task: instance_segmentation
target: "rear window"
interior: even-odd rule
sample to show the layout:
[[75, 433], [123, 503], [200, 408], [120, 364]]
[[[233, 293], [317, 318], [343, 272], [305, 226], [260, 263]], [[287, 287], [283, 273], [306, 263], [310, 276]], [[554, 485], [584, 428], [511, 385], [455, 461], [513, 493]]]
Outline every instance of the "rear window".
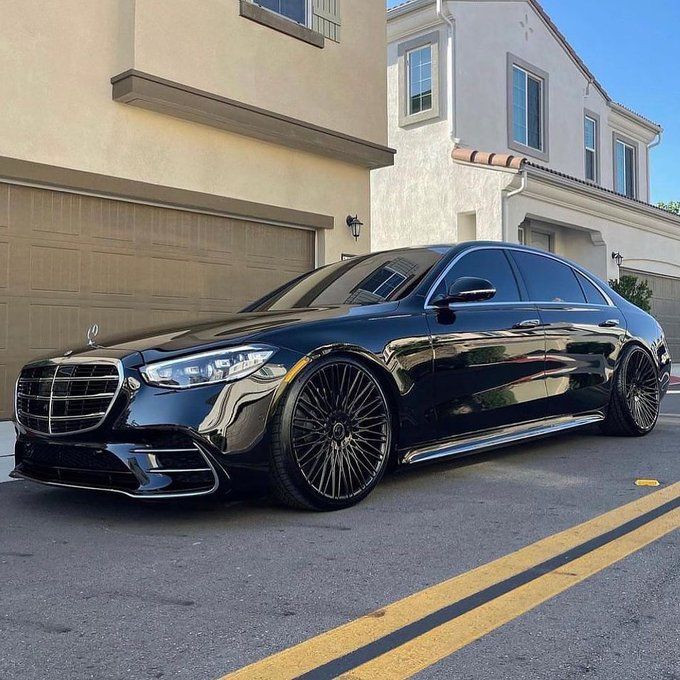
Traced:
[[587, 278], [577, 271], [576, 274], [585, 295], [588, 303], [599, 305], [608, 305], [607, 301], [597, 287]]
[[526, 284], [531, 302], [562, 302], [585, 303], [586, 299], [575, 273], [571, 267], [551, 258], [531, 253], [519, 251], [512, 251], [512, 255], [518, 266]]

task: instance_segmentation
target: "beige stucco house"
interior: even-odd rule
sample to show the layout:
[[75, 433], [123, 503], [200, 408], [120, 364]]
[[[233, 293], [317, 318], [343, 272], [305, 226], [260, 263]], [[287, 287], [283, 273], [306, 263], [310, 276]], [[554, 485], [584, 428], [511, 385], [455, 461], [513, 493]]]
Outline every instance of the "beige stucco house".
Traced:
[[[57, 0], [3, 0], [0, 27], [0, 274], [0, 418], [11, 412], [9, 395], [20, 364], [30, 358], [84, 344], [86, 328], [95, 321], [101, 328], [100, 338], [140, 328], [218, 316], [234, 310], [294, 276], [318, 265], [370, 250], [370, 170], [393, 163], [393, 152], [386, 146], [385, 3], [362, 0]], [[348, 214], [366, 223], [356, 243], [346, 224]]]
[[621, 274], [631, 272], [648, 280], [654, 291], [654, 312], [664, 324], [673, 353], [680, 357], [680, 217], [650, 205], [650, 150], [661, 141], [662, 127], [614, 101], [563, 36], [536, 0], [410, 0], [388, 12], [388, 94], [389, 144], [398, 150], [394, 167], [377, 170], [373, 175], [373, 245], [376, 249], [415, 244], [489, 239], [522, 242], [562, 254], [590, 268], [602, 277], [617, 277], [620, 271], [612, 253], [623, 255]]

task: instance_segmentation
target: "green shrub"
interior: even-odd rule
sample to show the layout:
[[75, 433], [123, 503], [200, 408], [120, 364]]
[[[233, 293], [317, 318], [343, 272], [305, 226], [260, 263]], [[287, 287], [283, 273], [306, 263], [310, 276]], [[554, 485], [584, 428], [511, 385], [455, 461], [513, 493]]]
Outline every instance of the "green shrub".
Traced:
[[617, 279], [610, 280], [609, 284], [612, 289], [628, 301], [637, 306], [646, 312], [651, 312], [651, 300], [653, 293], [647, 282], [631, 275], [624, 275]]

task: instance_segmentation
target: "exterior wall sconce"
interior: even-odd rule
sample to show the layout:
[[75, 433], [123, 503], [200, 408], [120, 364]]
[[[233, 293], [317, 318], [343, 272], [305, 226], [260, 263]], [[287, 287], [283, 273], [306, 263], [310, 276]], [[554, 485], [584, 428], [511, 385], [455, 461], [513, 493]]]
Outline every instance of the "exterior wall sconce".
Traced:
[[620, 252], [616, 251], [614, 253], [613, 251], [611, 256], [614, 261], [616, 261], [617, 266], [620, 268], [624, 259], [624, 258]]
[[348, 215], [346, 219], [347, 225], [351, 231], [352, 235], [357, 242], [361, 232], [361, 227], [365, 225], [358, 219], [358, 215], [352, 216]]

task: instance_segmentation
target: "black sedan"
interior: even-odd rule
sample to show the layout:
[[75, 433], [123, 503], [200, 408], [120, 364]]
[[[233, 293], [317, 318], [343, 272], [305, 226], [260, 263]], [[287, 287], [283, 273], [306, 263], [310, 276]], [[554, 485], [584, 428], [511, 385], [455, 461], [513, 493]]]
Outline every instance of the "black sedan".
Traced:
[[581, 267], [544, 252], [509, 244], [479, 242], [381, 252], [324, 267], [290, 282], [240, 312], [218, 321], [95, 346], [25, 366], [16, 387], [16, 476], [52, 485], [110, 490], [146, 500], [227, 492], [250, 474], [267, 475], [275, 494], [285, 503], [299, 508], [329, 510], [347, 507], [365, 498], [379, 482], [390, 461], [405, 465], [458, 456], [595, 423], [610, 435], [642, 436], [653, 430], [669, 382], [671, 361], [660, 324]]

